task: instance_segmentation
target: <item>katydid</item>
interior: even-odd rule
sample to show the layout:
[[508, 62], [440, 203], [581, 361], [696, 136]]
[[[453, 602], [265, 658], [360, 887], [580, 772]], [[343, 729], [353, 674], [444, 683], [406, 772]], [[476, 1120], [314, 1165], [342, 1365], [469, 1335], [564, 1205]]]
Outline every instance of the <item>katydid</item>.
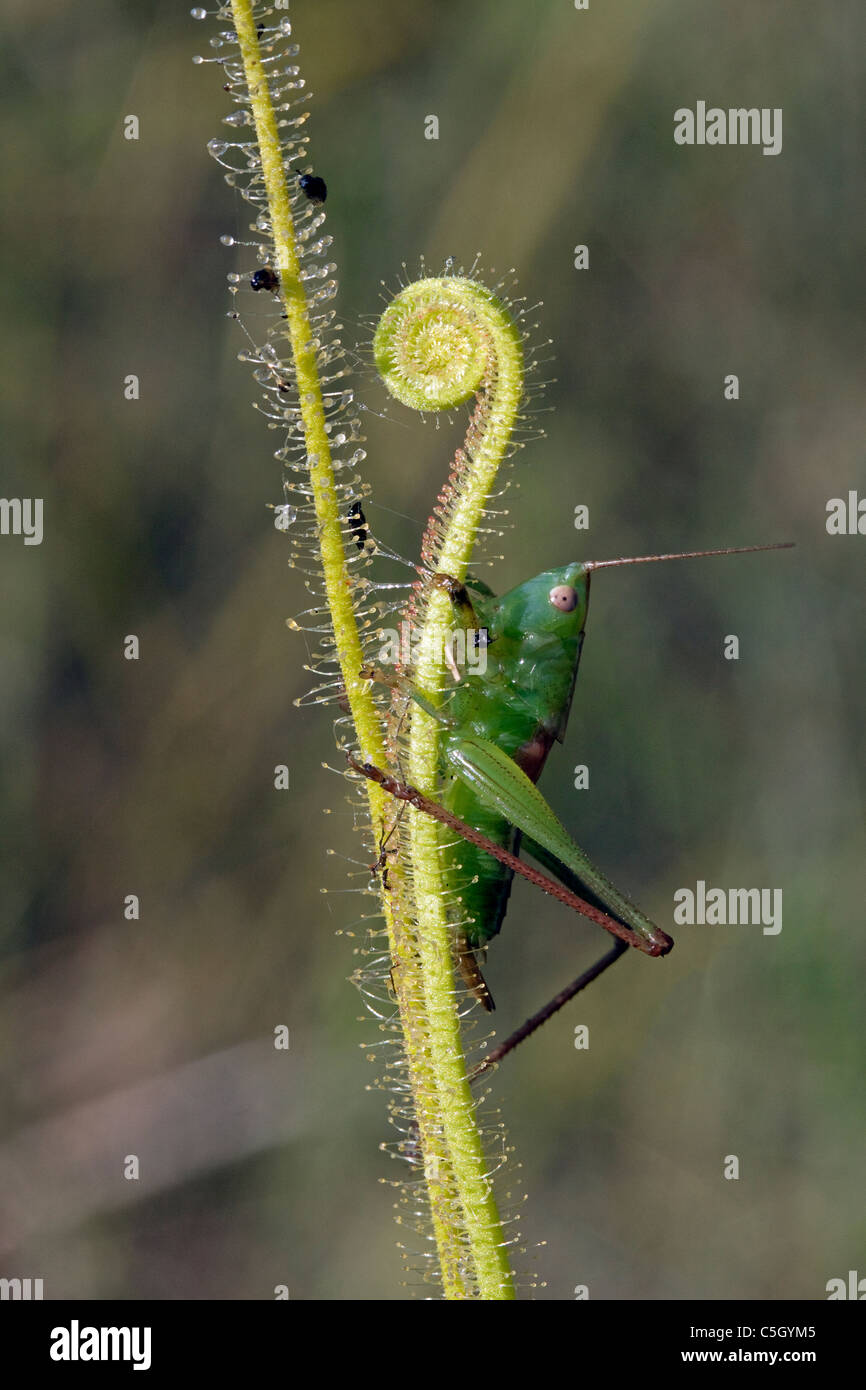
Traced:
[[[411, 699], [442, 724], [441, 750], [444, 782], [439, 805], [374, 767], [352, 764], [396, 796], [444, 822], [471, 842], [450, 844], [444, 853], [464, 878], [462, 901], [466, 916], [457, 955], [465, 981], [488, 1010], [494, 1006], [473, 954], [500, 932], [515, 868], [628, 943], [653, 956], [667, 954], [674, 941], [606, 878], [574, 841], [535, 786], [554, 741], [562, 741], [574, 693], [586, 623], [591, 575], [595, 570], [631, 564], [789, 548], [790, 543], [579, 562], [543, 572], [498, 598], [472, 579], [463, 584], [443, 574], [432, 581], [451, 595], [457, 621], [467, 630], [486, 635], [487, 670], [469, 667], [439, 708], [410, 687]], [[537, 1016], [536, 1027], [601, 970], [595, 966]], [[522, 846], [547, 872], [528, 870], [518, 858]], [[602, 970], [622, 953], [621, 946], [598, 963]], [[567, 885], [563, 891], [548, 875]]]

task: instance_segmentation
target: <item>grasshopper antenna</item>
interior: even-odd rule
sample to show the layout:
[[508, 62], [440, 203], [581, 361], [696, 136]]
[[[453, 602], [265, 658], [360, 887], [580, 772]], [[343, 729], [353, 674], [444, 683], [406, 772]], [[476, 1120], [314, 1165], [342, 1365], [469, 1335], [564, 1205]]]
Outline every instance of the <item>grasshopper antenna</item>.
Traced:
[[794, 548], [795, 542], [780, 542], [760, 545], [714, 549], [619, 558], [597, 562], [587, 562], [584, 566], [585, 571], [593, 571], [601, 568], [680, 559], [710, 557], [715, 556], [759, 552]]

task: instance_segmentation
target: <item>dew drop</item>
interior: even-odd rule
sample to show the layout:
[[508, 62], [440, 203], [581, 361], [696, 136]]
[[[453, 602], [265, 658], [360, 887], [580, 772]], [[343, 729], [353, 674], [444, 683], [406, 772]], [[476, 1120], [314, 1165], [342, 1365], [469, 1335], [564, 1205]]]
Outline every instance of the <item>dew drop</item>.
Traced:
[[192, 8], [190, 12], [191, 17], [196, 20], [203, 20], [207, 18], [207, 11], [202, 7], [197, 6]]
[[211, 139], [207, 144], [207, 150], [214, 158], [220, 158], [226, 151], [229, 147], [227, 142], [215, 139]]

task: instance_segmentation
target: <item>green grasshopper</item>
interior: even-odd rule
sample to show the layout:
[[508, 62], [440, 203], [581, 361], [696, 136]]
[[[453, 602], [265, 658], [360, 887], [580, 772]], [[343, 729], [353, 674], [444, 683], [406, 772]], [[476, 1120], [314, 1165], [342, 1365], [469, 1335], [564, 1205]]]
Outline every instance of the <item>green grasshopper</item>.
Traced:
[[[475, 955], [501, 930], [515, 870], [619, 937], [615, 948], [539, 1013], [483, 1064], [485, 1068], [524, 1038], [631, 945], [652, 956], [666, 955], [674, 942], [598, 869], [571, 837], [535, 786], [553, 744], [563, 739], [573, 697], [585, 633], [591, 576], [596, 570], [623, 565], [788, 548], [791, 543], [581, 562], [546, 571], [498, 597], [474, 579], [463, 584], [441, 573], [432, 581], [451, 595], [457, 621], [470, 633], [486, 635], [487, 670], [466, 670], [438, 709], [401, 679], [375, 672], [364, 673], [404, 688], [419, 707], [441, 722], [443, 787], [439, 803], [370, 764], [352, 766], [396, 796], [446, 824], [463, 838], [445, 849], [452, 867], [466, 878], [462, 896], [467, 918], [457, 950], [463, 979], [486, 1009], [494, 1006]], [[532, 870], [518, 856], [522, 847], [547, 871]]]

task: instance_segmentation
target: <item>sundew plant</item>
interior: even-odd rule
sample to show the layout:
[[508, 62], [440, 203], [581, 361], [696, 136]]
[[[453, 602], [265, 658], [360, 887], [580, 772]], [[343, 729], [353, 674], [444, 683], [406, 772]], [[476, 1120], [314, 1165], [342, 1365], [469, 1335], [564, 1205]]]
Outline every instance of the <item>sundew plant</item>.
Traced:
[[[440, 724], [410, 696], [414, 690], [435, 708], [452, 677], [453, 600], [436, 576], [465, 581], [479, 536], [498, 534], [502, 524], [502, 469], [525, 435], [526, 376], [532, 370], [531, 329], [523, 302], [448, 264], [441, 275], [408, 279], [385, 309], [372, 340], [376, 365], [393, 397], [422, 413], [466, 411], [466, 438], [443, 470], [444, 481], [407, 583], [387, 584], [372, 577], [381, 548], [366, 526], [361, 413], [350, 383], [350, 358], [334, 304], [338, 288], [323, 204], [328, 193], [308, 149], [306, 98], [291, 23], [280, 6], [237, 0], [212, 12], [193, 8], [192, 16], [218, 26], [210, 36], [210, 54], [194, 61], [216, 65], [233, 110], [223, 118], [227, 131], [208, 148], [252, 210], [249, 236], [237, 238], [249, 268], [230, 277], [234, 309], [245, 344], [240, 356], [251, 365], [261, 394], [258, 402], [284, 473], [284, 501], [274, 515], [311, 596], [311, 605], [289, 622], [315, 649], [311, 664], [318, 681], [306, 700], [335, 705], [337, 747], [354, 760], [345, 766], [373, 874], [369, 891], [379, 896], [357, 981], [384, 1037], [380, 1057], [393, 1122], [401, 1136], [394, 1149], [412, 1175], [400, 1185], [399, 1221], [416, 1235], [403, 1243], [412, 1281], [451, 1300], [515, 1298], [514, 1255], [521, 1250], [514, 1223], [515, 1186], [502, 1171], [510, 1160], [498, 1118], [479, 1121], [477, 1102], [461, 1031], [462, 1018], [477, 1007], [453, 964], [462, 924], [461, 875], [448, 846], [455, 836], [413, 806], [402, 805], [353, 768], [361, 763], [398, 773], [422, 793], [435, 796], [440, 775]], [[411, 634], [410, 655], [384, 676], [376, 667], [385, 628]], [[267, 333], [255, 339], [244, 321], [244, 297], [254, 294], [272, 304]], [[508, 1220], [501, 1217], [497, 1197], [508, 1203]]]

